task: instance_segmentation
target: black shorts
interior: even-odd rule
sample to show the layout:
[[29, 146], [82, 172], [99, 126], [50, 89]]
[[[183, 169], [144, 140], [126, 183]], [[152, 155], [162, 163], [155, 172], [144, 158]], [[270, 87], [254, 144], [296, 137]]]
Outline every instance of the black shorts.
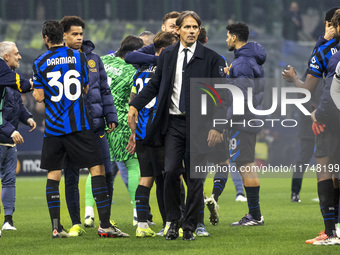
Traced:
[[254, 162], [255, 158], [255, 150], [256, 138], [256, 134], [249, 133], [241, 131], [231, 130], [229, 132], [229, 149], [230, 161], [233, 162], [245, 164]]
[[209, 151], [207, 157], [207, 161], [211, 163], [218, 164], [222, 163], [228, 160], [229, 159], [228, 144], [228, 139], [226, 134], [224, 134], [224, 141], [215, 145], [214, 147], [209, 148]]
[[58, 170], [65, 168], [65, 163], [70, 162], [76, 169], [83, 168], [89, 168], [97, 165], [101, 165], [102, 161], [98, 146], [98, 142], [92, 130], [88, 130], [86, 131], [76, 132], [60, 136], [54, 136], [44, 137], [43, 144], [42, 154], [41, 159], [41, 168], [49, 171]]
[[138, 161], [139, 161], [141, 177], [156, 177], [162, 174], [164, 170], [164, 146], [156, 147], [154, 147], [146, 146], [142, 144], [142, 140], [136, 140], [136, 150]]
[[327, 130], [327, 126], [325, 130], [325, 131], [320, 134], [316, 136], [315, 150], [314, 155], [316, 158], [329, 157], [332, 159], [339, 157], [340, 153], [340, 135], [338, 132], [334, 131]]

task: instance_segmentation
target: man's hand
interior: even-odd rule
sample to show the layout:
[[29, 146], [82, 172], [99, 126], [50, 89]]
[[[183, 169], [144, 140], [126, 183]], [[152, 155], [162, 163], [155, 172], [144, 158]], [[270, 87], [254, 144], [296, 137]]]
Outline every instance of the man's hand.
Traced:
[[30, 90], [33, 90], [33, 83], [32, 79], [29, 79], [30, 84], [31, 86]]
[[324, 129], [326, 126], [325, 124], [321, 123], [318, 122], [315, 116], [315, 114], [317, 110], [315, 109], [311, 114], [311, 118], [313, 122], [312, 129], [315, 135], [316, 136], [320, 134], [326, 130]]
[[35, 130], [36, 126], [37, 126], [36, 123], [33, 118], [29, 118], [27, 121], [28, 125], [32, 128], [28, 131], [31, 132], [34, 130]]
[[129, 108], [128, 117], [128, 121], [129, 127], [132, 131], [133, 133], [135, 132], [138, 120], [138, 113], [137, 109], [133, 106], [130, 106]]
[[109, 129], [110, 130], [105, 131], [108, 133], [110, 133], [116, 128], [116, 124], [114, 123], [111, 123], [107, 124], [107, 125]]
[[287, 69], [285, 69], [282, 73], [282, 77], [283, 77], [285, 81], [289, 82], [293, 82], [296, 78], [297, 80], [297, 76], [296, 72], [292, 66], [288, 65]]
[[11, 135], [12, 140], [13, 138], [14, 143], [18, 145], [24, 143], [24, 140], [20, 133], [18, 131], [14, 131]]
[[126, 148], [127, 152], [131, 153], [129, 154], [134, 154], [135, 152], [136, 143], [135, 138], [135, 134], [136, 133], [132, 132], [129, 138], [128, 144]]
[[217, 143], [221, 143], [223, 140], [223, 133], [220, 133], [219, 131], [212, 129], [209, 132], [207, 142], [208, 140], [208, 146], [211, 147], [215, 146]]
[[224, 67], [224, 73], [228, 75], [229, 75], [230, 67], [226, 66], [228, 67]]
[[[311, 118], [314, 123], [318, 123], [318, 122], [315, 116], [316, 110], [316, 108], [311, 114]], [[320, 123], [319, 122], [319, 124], [320, 124]]]
[[328, 26], [326, 25], [324, 37], [324, 39], [328, 41], [334, 38], [336, 30], [333, 26]]
[[314, 122], [312, 126], [312, 129], [315, 135], [316, 136], [320, 134], [326, 130], [323, 128], [327, 126], [324, 124], [319, 124], [315, 122]]

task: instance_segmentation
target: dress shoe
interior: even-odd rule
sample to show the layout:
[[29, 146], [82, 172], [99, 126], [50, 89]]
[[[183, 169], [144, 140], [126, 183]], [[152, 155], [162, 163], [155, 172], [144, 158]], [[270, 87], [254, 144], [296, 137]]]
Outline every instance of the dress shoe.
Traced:
[[196, 240], [195, 239], [192, 231], [189, 230], [185, 230], [183, 234], [183, 240], [190, 241]]
[[166, 240], [174, 240], [178, 238], [179, 234], [180, 221], [176, 220], [177, 221], [172, 221], [166, 235]]

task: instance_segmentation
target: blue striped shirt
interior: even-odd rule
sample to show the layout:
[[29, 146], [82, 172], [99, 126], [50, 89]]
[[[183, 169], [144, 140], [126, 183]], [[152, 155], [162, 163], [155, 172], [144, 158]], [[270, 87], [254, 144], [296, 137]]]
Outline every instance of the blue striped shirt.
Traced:
[[87, 60], [85, 54], [78, 51], [69, 49], [68, 47], [61, 46], [59, 47], [54, 47], [44, 53], [35, 60], [33, 66], [34, 89], [44, 89], [45, 103], [45, 136], [59, 136], [79, 131], [90, 130], [89, 117], [85, 108], [85, 104], [83, 96], [83, 88], [87, 86], [89, 81], [88, 74]]

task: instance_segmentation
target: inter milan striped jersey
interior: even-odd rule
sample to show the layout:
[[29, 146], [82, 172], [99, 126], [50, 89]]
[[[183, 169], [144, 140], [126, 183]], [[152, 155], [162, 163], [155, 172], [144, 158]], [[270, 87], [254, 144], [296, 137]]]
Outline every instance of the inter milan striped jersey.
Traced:
[[334, 39], [333, 39], [331, 40], [330, 40], [326, 43], [320, 46], [313, 51], [311, 59], [309, 63], [309, 67], [307, 73], [312, 75], [318, 78], [322, 78], [322, 77], [327, 75], [327, 68], [329, 60], [337, 51], [336, 47], [338, 43], [338, 41]]
[[[157, 98], [155, 96], [138, 114], [138, 120], [135, 139], [138, 140], [142, 140], [144, 139], [146, 134], [146, 130], [148, 129], [152, 122], [155, 115], [156, 111]], [[138, 70], [134, 78], [134, 82], [132, 90], [133, 93], [138, 94], [153, 76], [156, 70], [156, 66], [144, 66], [139, 69]]]
[[87, 62], [85, 54], [78, 51], [69, 49], [68, 47], [61, 46], [52, 48], [40, 56], [34, 61], [33, 67], [34, 89], [44, 89], [45, 103], [45, 136], [58, 136], [80, 131], [89, 130], [90, 128], [88, 115], [85, 109], [85, 103], [83, 97], [83, 89], [88, 83], [88, 71]]

